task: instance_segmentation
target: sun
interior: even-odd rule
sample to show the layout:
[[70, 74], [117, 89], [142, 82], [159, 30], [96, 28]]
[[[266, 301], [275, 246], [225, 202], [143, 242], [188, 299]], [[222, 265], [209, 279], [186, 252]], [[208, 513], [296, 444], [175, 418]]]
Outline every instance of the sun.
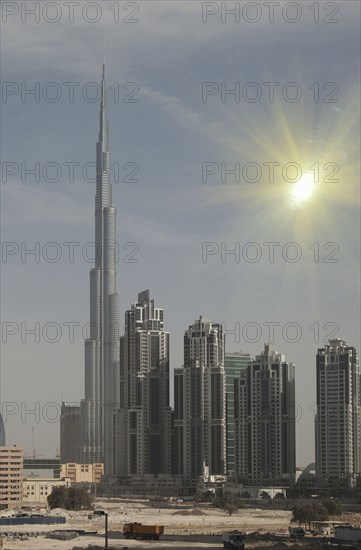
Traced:
[[297, 205], [301, 204], [309, 200], [314, 193], [316, 188], [316, 186], [314, 174], [308, 173], [303, 174], [298, 181], [292, 184], [291, 192], [290, 193], [294, 204]]

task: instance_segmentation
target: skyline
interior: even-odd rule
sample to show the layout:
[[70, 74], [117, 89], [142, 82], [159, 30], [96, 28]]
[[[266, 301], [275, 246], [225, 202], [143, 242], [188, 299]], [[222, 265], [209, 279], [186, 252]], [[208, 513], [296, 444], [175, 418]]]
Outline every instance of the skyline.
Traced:
[[[139, 103], [109, 102], [112, 159], [121, 163], [138, 162], [140, 182], [114, 185], [114, 202], [118, 209], [118, 237], [122, 261], [117, 265], [122, 319], [134, 296], [147, 287], [165, 312], [165, 323], [170, 334], [171, 370], [182, 365], [182, 338], [184, 330], [202, 313], [216, 323], [226, 323], [227, 351], [244, 351], [256, 356], [269, 339], [265, 322], [276, 322], [274, 349], [296, 365], [296, 397], [304, 416], [297, 424], [297, 465], [313, 461], [313, 404], [309, 383], [315, 385], [317, 349], [332, 328], [322, 329], [327, 322], [340, 325], [336, 335], [360, 351], [357, 301], [358, 188], [356, 162], [358, 119], [353, 117], [359, 82], [351, 54], [359, 38], [347, 2], [340, 25], [318, 26], [319, 36], [301, 25], [294, 27], [295, 45], [290, 41], [289, 27], [279, 20], [273, 28], [262, 23], [250, 29], [200, 23], [196, 5], [143, 7], [143, 25], [122, 28], [123, 35], [115, 26], [101, 20], [93, 33], [109, 32], [107, 43], [109, 89], [115, 81], [140, 83]], [[51, 162], [92, 162], [98, 105], [87, 101], [22, 103], [14, 96], [1, 106], [9, 136], [2, 156], [4, 161]], [[19, 173], [2, 187], [2, 197], [9, 214], [4, 213], [3, 239], [8, 242], [73, 242], [88, 243], [92, 230], [92, 205], [94, 186], [80, 180], [77, 185], [67, 183], [64, 173], [60, 184], [22, 182]], [[64, 259], [56, 263], [22, 261], [17, 253], [3, 263], [3, 321], [39, 323], [73, 321], [86, 325], [88, 297], [87, 274], [91, 263], [77, 254], [74, 264]], [[47, 82], [94, 81], [99, 73], [99, 44], [78, 21], [73, 32], [61, 23], [53, 26], [55, 41], [50, 40], [49, 26], [25, 24], [9, 22], [3, 37], [9, 62], [5, 67], [7, 81]], [[20, 333], [10, 337], [3, 347], [1, 401], [26, 402], [30, 407], [36, 402], [80, 401], [83, 381], [82, 334], [77, 329], [75, 343], [70, 345], [65, 336], [57, 343], [21, 344]], [[307, 163], [337, 162], [345, 168], [340, 184], [324, 184], [302, 208], [290, 207], [287, 183], [228, 184], [202, 183], [202, 162], [252, 162]], [[201, 82], [262, 82], [270, 80], [300, 81], [303, 91], [316, 82], [340, 82], [339, 104], [313, 103], [308, 95], [298, 103], [222, 103], [218, 98], [205, 104], [201, 100]], [[38, 452], [57, 447], [58, 427], [29, 421], [23, 426], [18, 416], [6, 423], [7, 439], [31, 449], [30, 426], [35, 425]], [[251, 240], [260, 243], [263, 255], [259, 262], [221, 260], [221, 243], [244, 245]], [[298, 242], [304, 254], [298, 263], [286, 262], [279, 252], [274, 263], [267, 261], [265, 242], [287, 243]], [[242, 327], [253, 321], [264, 329], [257, 343], [231, 337], [235, 322]], [[280, 328], [290, 321], [300, 324], [303, 334], [295, 345], [283, 339]], [[323, 263], [325, 243], [338, 243], [337, 263]], [[124, 262], [123, 243], [137, 243], [136, 263]], [[202, 242], [216, 243], [220, 251], [202, 262]], [[315, 251], [308, 248], [319, 241], [321, 262], [314, 262]], [[303, 62], [296, 48], [297, 38], [301, 40], [300, 48], [308, 62]], [[76, 52], [71, 63], [65, 59], [70, 47]], [[168, 19], [174, 32], [171, 38], [168, 27], [158, 24]], [[338, 140], [328, 140], [334, 127], [338, 130]], [[314, 341], [316, 322], [320, 327], [319, 343]], [[58, 47], [63, 32], [72, 38]], [[263, 54], [257, 53], [246, 45], [256, 43]], [[92, 40], [87, 50], [75, 46]], [[17, 388], [18, 375], [24, 380], [24, 388]], [[33, 45], [24, 51], [22, 39]], [[63, 381], [71, 375], [71, 389]], [[284, 43], [290, 44], [290, 52], [284, 53]], [[62, 299], [61, 292], [69, 294], [69, 300]], [[290, 61], [298, 58], [297, 70]], [[280, 140], [274, 144], [275, 128]], [[83, 33], [79, 39], [74, 32], [80, 29]], [[29, 295], [27, 282], [34, 284]], [[278, 40], [274, 29], [282, 30]], [[22, 48], [24, 61], [17, 56]], [[310, 56], [316, 46], [318, 56]]]

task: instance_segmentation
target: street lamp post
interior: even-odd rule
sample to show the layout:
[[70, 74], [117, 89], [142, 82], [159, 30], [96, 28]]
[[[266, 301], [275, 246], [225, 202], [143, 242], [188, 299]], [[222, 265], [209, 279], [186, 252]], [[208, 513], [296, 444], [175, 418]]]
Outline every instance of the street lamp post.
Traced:
[[107, 550], [108, 550], [108, 513], [103, 510], [96, 510], [95, 512], [94, 510], [94, 515], [101, 515], [105, 517], [105, 544], [104, 548]]
[[105, 549], [108, 550], [108, 513], [105, 513]]

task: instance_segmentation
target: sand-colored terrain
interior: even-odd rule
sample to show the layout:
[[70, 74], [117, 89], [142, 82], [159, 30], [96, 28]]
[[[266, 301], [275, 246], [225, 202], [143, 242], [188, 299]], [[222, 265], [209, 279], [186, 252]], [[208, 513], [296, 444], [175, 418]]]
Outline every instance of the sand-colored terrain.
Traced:
[[284, 530], [286, 532], [290, 523], [291, 515], [290, 511], [277, 510], [243, 509], [230, 516], [224, 511], [212, 508], [210, 505], [189, 503], [185, 504], [170, 504], [165, 507], [160, 507], [156, 504], [139, 501], [123, 503], [108, 501], [98, 501], [96, 506], [102, 506], [108, 510], [110, 514], [109, 519], [111, 527], [122, 527], [123, 523], [133, 521], [152, 524], [156, 523], [164, 525], [166, 534], [221, 534], [223, 531], [236, 528], [248, 532], [259, 530], [263, 532]]
[[[220, 535], [227, 530], [238, 529], [248, 533], [287, 533], [291, 517], [291, 511], [269, 509], [245, 508], [230, 516], [223, 511], [205, 504], [185, 503], [154, 503], [143, 500], [96, 499], [96, 508], [106, 510], [109, 515], [109, 546], [121, 549], [124, 545], [129, 548], [141, 548], [158, 549], [171, 547], [180, 548], [222, 548]], [[52, 510], [51, 515], [65, 516], [67, 520], [66, 525], [53, 526], [28, 526], [1, 527], [3, 533], [13, 531], [25, 533], [33, 530], [44, 534], [35, 538], [30, 537], [26, 540], [3, 540], [4, 549], [13, 550], [70, 550], [74, 547], [85, 547], [90, 544], [97, 544], [104, 547], [104, 516], [89, 517], [89, 512], [72, 512], [61, 510]], [[144, 541], [126, 540], [122, 535], [123, 523], [136, 521], [146, 524], [159, 524], [165, 526], [165, 537], [160, 541]], [[98, 535], [80, 536], [76, 540], [62, 541], [46, 539], [45, 534], [50, 531], [78, 529], [89, 531], [97, 531]], [[211, 535], [207, 541], [197, 541], [197, 535]], [[190, 539], [184, 542], [184, 535], [190, 535]], [[361, 515], [352, 519], [361, 522]], [[260, 546], [256, 544], [247, 545], [247, 548]], [[176, 540], [166, 540], [174, 535]], [[183, 540], [177, 540], [180, 535]]]

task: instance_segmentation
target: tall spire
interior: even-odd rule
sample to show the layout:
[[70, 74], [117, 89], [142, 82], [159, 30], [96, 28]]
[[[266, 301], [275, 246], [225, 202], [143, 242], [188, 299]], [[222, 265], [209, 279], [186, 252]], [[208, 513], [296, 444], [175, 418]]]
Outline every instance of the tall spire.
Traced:
[[103, 39], [102, 46], [102, 81], [106, 80], [105, 79], [105, 39]]
[[98, 199], [97, 208], [107, 207], [112, 205], [112, 194], [110, 182], [109, 167], [108, 127], [107, 112], [107, 94], [105, 80], [105, 55], [104, 42], [103, 45], [102, 75], [101, 86], [100, 124], [99, 134], [99, 138], [97, 146], [97, 195]]
[[96, 148], [96, 163], [97, 167], [95, 209], [95, 241], [97, 249], [100, 253], [96, 255], [94, 268], [90, 272], [90, 336], [85, 343], [85, 398], [82, 403], [84, 410], [84, 420], [82, 424], [82, 451], [81, 461], [86, 463], [105, 462], [105, 473], [111, 473], [114, 469], [114, 447], [113, 443], [114, 423], [114, 410], [118, 410], [119, 396], [117, 385], [119, 378], [119, 335], [120, 315], [119, 296], [116, 292], [116, 210], [112, 202], [112, 187], [110, 179], [110, 166], [108, 138], [107, 97], [105, 82], [105, 55], [103, 47], [99, 136]]

